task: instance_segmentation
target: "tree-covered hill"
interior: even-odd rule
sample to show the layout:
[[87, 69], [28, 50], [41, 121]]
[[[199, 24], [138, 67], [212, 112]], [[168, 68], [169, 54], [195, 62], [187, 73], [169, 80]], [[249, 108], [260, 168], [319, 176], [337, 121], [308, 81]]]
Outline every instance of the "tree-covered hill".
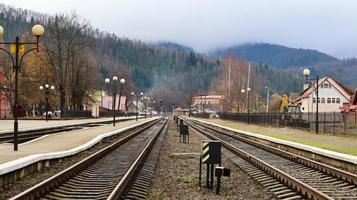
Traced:
[[286, 69], [292, 67], [297, 67], [308, 66], [316, 64], [322, 62], [328, 62], [337, 61], [338, 59], [334, 57], [320, 52], [316, 50], [291, 48], [285, 46], [273, 44], [263, 43], [251, 43], [242, 45], [234, 46], [227, 48], [219, 49], [214, 51], [210, 54], [217, 56], [221, 56], [229, 51], [236, 57], [246, 60], [254, 62], [259, 62], [268, 64], [277, 68]]

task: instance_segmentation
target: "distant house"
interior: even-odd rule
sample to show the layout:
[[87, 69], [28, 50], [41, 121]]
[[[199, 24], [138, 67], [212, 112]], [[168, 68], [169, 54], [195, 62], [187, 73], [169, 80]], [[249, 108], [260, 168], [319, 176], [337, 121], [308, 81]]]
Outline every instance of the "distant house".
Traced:
[[346, 103], [341, 107], [340, 108], [341, 112], [345, 113], [346, 115], [346, 121], [349, 123], [356, 123], [357, 125], [357, 90], [356, 88], [355, 93], [351, 98], [350, 102]]
[[183, 109], [179, 107], [177, 107], [174, 111], [176, 116], [177, 115], [183, 115], [184, 113], [184, 109]]
[[[114, 110], [112, 109], [113, 105], [113, 96], [104, 96], [103, 95], [102, 100], [100, 104], [100, 107], [105, 110]], [[127, 100], [126, 96], [121, 96], [120, 103], [120, 107], [119, 104], [119, 95], [117, 95], [116, 98], [115, 110], [126, 111], [127, 111]]]
[[354, 94], [351, 90], [330, 76], [326, 76], [318, 81], [319, 92], [318, 94], [320, 98], [316, 99], [316, 83], [308, 87], [303, 91], [299, 95], [295, 102], [297, 104], [301, 106], [301, 110], [303, 113], [312, 112], [316, 112], [316, 104], [318, 101], [319, 107], [319, 112], [340, 112], [340, 107], [342, 107], [344, 103], [350, 102], [351, 96]]
[[203, 95], [198, 95], [193, 97], [192, 102], [192, 107], [199, 110], [199, 112], [203, 112], [203, 108], [205, 111], [205, 112], [212, 111], [216, 111], [218, 112], [223, 111], [223, 100], [224, 96], [222, 95], [209, 94], [205, 94]]

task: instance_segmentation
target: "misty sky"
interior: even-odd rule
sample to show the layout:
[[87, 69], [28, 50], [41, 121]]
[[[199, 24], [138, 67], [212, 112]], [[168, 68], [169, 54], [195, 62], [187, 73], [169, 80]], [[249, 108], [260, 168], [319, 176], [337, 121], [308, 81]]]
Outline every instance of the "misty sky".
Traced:
[[292, 47], [316, 49], [341, 58], [348, 57], [357, 57], [357, 1], [348, 0], [224, 0], [99, 0], [1, 0], [0, 2], [8, 5], [51, 14], [59, 12], [66, 13], [74, 10], [80, 15], [89, 20], [92, 25], [104, 31], [113, 32], [119, 36], [123, 36], [133, 39], [138, 39], [149, 42], [154, 42], [160, 40], [169, 40], [190, 46], [199, 51], [206, 51], [219, 47], [223, 47], [250, 42], [264, 42], [280, 44]]

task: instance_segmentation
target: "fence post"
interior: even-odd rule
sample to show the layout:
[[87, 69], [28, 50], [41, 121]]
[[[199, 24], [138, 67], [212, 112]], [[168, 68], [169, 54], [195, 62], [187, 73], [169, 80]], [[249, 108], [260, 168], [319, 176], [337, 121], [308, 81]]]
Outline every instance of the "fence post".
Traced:
[[335, 133], [335, 110], [333, 113], [333, 124], [332, 129], [333, 127], [333, 133]]
[[323, 116], [324, 118], [324, 134], [326, 131], [326, 112], [325, 111]]
[[346, 112], [343, 112], [343, 133], [346, 133], [346, 121], [347, 123], [346, 116]]

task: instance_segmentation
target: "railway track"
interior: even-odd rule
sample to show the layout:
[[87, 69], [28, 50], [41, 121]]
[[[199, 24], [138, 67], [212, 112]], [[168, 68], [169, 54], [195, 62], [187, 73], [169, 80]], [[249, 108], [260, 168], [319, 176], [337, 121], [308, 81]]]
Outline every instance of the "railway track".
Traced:
[[190, 121], [186, 121], [192, 128], [212, 139], [221, 141], [223, 146], [233, 153], [231, 157], [240, 167], [255, 179], [275, 194], [278, 199], [285, 199], [289, 200], [302, 199], [357, 199], [357, 175], [319, 163], [285, 151], [256, 142], [240, 136], [220, 131], [197, 122]]
[[[76, 130], [91, 127], [99, 126], [112, 123], [112, 121], [103, 121], [101, 122], [94, 122], [82, 124], [75, 125], [71, 125], [55, 127], [39, 129], [35, 130], [19, 131], [18, 138], [18, 142], [21, 143], [29, 141], [48, 134], [60, 133], [61, 132]], [[0, 136], [0, 143], [13, 143], [14, 138], [14, 134], [12, 133], [1, 133]], [[132, 119], [120, 119], [119, 122], [126, 121]]]
[[118, 199], [126, 190], [137, 171], [146, 159], [156, 140], [166, 129], [167, 120], [162, 119], [148, 127], [146, 127], [131, 134], [85, 159], [71, 167], [10, 199]]

